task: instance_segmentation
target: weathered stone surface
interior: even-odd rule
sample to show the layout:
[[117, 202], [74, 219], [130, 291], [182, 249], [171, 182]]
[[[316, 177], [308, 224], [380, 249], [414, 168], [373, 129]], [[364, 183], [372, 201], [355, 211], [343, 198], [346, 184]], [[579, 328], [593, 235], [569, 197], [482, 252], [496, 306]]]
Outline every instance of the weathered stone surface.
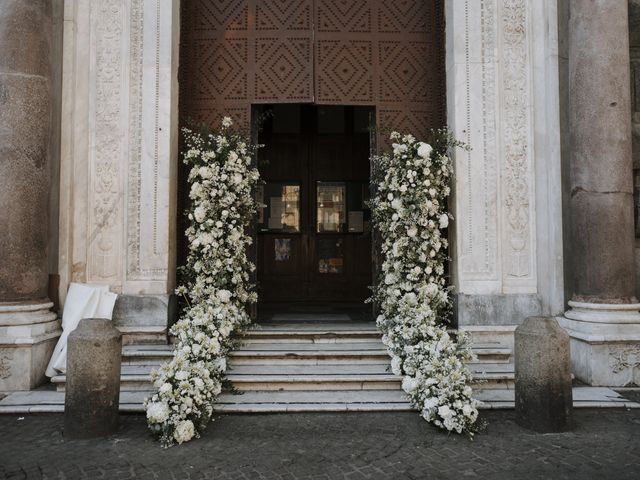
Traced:
[[634, 229], [632, 206], [632, 173], [630, 103], [630, 79], [628, 21], [628, 5], [626, 1], [613, 2], [609, 0], [577, 1], [570, 2], [569, 35], [569, 116], [571, 136], [571, 188], [570, 201], [572, 225], [573, 273], [575, 284], [574, 299], [603, 303], [632, 302], [635, 294], [635, 271], [633, 259]]
[[113, 321], [118, 326], [167, 326], [169, 322], [169, 317], [172, 313], [172, 295], [119, 295], [116, 301], [113, 314]]
[[0, 303], [47, 298], [47, 207], [49, 188], [48, 154], [50, 127], [50, 80], [49, 49], [51, 38], [50, 2], [43, 0], [8, 0], [0, 3], [0, 206], [0, 223], [3, 227], [0, 236]]
[[560, 327], [555, 319], [550, 317], [529, 317], [515, 330], [515, 405], [517, 422], [522, 426], [542, 433], [566, 431], [572, 427], [572, 396], [569, 335]]
[[0, 4], [0, 58], [0, 71], [48, 77], [50, 65], [49, 53], [50, 43], [50, 30], [51, 2], [40, 0], [3, 0]]
[[458, 294], [455, 298], [456, 317], [459, 326], [502, 325], [518, 325], [524, 317], [539, 315], [543, 312], [540, 297], [536, 294], [516, 294], [474, 295]]
[[47, 249], [48, 236], [49, 156], [51, 111], [50, 60], [51, 26], [51, 3], [46, 0], [7, 0], [0, 2], [0, 290], [0, 390], [17, 390], [34, 388], [45, 380], [44, 371], [60, 332], [59, 322], [50, 310], [52, 304], [46, 299], [48, 282]]
[[573, 296], [574, 300], [598, 303], [633, 303], [635, 295], [635, 276], [633, 228], [633, 207], [630, 194], [615, 192], [597, 193], [581, 191], [574, 191], [572, 199], [572, 224], [574, 240], [572, 244], [573, 256], [578, 263], [574, 269], [576, 276], [575, 291]]
[[16, 415], [0, 415], [0, 478], [17, 479], [107, 479], [116, 480], [165, 478], [215, 480], [300, 480], [321, 479], [342, 480], [471, 479], [535, 480], [598, 479], [637, 480], [640, 461], [640, 409], [582, 409], [575, 412], [580, 428], [573, 432], [553, 435], [532, 435], [515, 424], [513, 410], [483, 411], [481, 415], [489, 425], [471, 441], [464, 435], [448, 435], [420, 418], [415, 412], [349, 413], [266, 415], [221, 415], [203, 434], [202, 438], [178, 448], [162, 449], [150, 435], [144, 415], [123, 415], [120, 432], [106, 443], [103, 439], [67, 442], [61, 437], [62, 419], [60, 415], [25, 415], [24, 420], [16, 421]]
[[65, 438], [88, 438], [108, 435], [116, 432], [118, 425], [122, 337], [111, 321], [106, 319], [84, 319], [79, 324], [77, 329], [68, 336], [67, 375], [65, 402]]

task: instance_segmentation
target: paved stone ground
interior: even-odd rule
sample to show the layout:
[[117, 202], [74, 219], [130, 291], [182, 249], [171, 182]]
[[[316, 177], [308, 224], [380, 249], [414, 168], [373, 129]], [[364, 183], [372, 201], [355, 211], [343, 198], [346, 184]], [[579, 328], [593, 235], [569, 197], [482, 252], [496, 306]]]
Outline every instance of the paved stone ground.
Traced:
[[488, 411], [481, 414], [488, 423], [487, 428], [472, 441], [465, 437], [442, 434], [411, 413], [309, 414], [268, 415], [229, 415], [218, 418], [201, 439], [165, 451], [147, 433], [144, 416], [139, 415], [122, 416], [120, 432], [109, 439], [66, 441], [62, 435], [63, 415], [0, 416], [0, 478], [14, 479], [67, 478], [149, 479], [162, 478], [189, 479], [420, 479], [428, 478], [555, 479], [640, 479], [640, 410], [601, 410], [576, 410], [577, 427], [572, 433], [540, 435], [523, 430], [515, 424], [513, 411]]

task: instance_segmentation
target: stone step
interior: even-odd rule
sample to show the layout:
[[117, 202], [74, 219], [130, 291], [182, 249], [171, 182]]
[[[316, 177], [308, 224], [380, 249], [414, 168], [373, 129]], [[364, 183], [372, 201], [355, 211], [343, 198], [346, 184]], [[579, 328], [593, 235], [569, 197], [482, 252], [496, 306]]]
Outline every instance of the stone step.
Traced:
[[294, 328], [289, 324], [270, 323], [266, 324], [260, 324], [245, 333], [240, 337], [240, 341], [244, 344], [267, 343], [346, 343], [380, 341], [381, 336], [373, 322], [322, 323], [304, 323], [296, 324]]
[[117, 326], [117, 329], [122, 333], [123, 345], [135, 345], [146, 344], [167, 345], [167, 326]]
[[[387, 390], [360, 390], [358, 391], [333, 391], [329, 392], [317, 391], [252, 391], [239, 394], [224, 393], [219, 396], [215, 409], [217, 413], [241, 414], [246, 413], [284, 413], [317, 412], [382, 411], [406, 411], [413, 410], [403, 391]], [[64, 392], [42, 389], [40, 390], [12, 392], [0, 401], [0, 414], [59, 413], [64, 412]], [[582, 387], [573, 387], [573, 396], [574, 408], [640, 408], [640, 404], [628, 400], [622, 395], [606, 387]], [[514, 391], [510, 389], [475, 389], [474, 397], [483, 402], [480, 409], [514, 409]], [[156, 392], [149, 391], [122, 391], [120, 397], [120, 412], [144, 413], [143, 400]]]
[[[256, 364], [273, 365], [296, 364], [320, 364], [376, 363], [389, 364], [389, 357], [382, 343], [361, 342], [333, 344], [329, 343], [317, 344], [294, 343], [290, 342], [284, 344], [265, 343], [244, 345], [230, 355], [230, 364]], [[172, 345], [132, 345], [123, 347], [123, 356], [122, 361], [124, 365], [143, 364], [159, 364], [171, 358], [172, 354]], [[492, 345], [476, 345], [473, 349], [479, 361], [483, 363], [509, 363], [512, 359], [511, 349]]]
[[[387, 389], [401, 391], [401, 377], [393, 375], [385, 364], [319, 365], [298, 364], [273, 366], [263, 365], [232, 365], [227, 373], [227, 378], [238, 391], [260, 390], [264, 391], [333, 390], [383, 390]], [[470, 367], [474, 375], [474, 386], [484, 389], [514, 388], [513, 366], [508, 364], [483, 364], [473, 363]], [[121, 391], [153, 390], [151, 372], [158, 365], [123, 365], [121, 373]], [[58, 391], [64, 391], [66, 380], [65, 374], [51, 378]]]

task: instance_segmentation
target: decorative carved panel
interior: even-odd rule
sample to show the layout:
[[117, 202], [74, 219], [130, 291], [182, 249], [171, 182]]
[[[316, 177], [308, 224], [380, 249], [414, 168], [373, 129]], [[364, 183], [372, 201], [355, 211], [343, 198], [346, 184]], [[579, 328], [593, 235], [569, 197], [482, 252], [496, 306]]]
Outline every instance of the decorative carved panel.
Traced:
[[226, 111], [247, 124], [252, 103], [316, 102], [320, 104], [377, 105], [379, 127], [383, 129], [397, 129], [423, 136], [429, 128], [442, 126], [445, 121], [444, 22], [443, 0], [183, 0], [181, 61], [181, 115], [216, 124]]
[[[119, 280], [122, 230], [121, 222], [122, 210], [121, 159], [123, 151], [122, 139], [123, 133], [120, 121], [123, 105], [123, 78], [124, 62], [122, 51], [125, 12], [121, 0], [106, 0], [90, 12], [95, 22], [95, 41], [96, 71], [90, 94], [93, 105], [94, 125], [90, 133], [95, 148], [89, 156], [89, 169], [91, 181], [89, 188], [90, 207], [88, 216], [92, 235], [89, 245], [86, 281], [111, 283], [115, 284]], [[121, 286], [115, 285], [116, 290]]]

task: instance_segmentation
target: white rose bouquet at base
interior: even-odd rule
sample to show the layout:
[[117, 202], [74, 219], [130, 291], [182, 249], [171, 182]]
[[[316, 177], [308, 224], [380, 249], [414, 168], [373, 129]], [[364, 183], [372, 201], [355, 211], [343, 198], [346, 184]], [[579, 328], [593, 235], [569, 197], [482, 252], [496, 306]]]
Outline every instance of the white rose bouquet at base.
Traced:
[[453, 169], [447, 154], [452, 147], [461, 146], [446, 129], [431, 132], [434, 139], [430, 144], [416, 141], [412, 135], [391, 134], [393, 154], [374, 157], [374, 179], [376, 192], [371, 201], [372, 217], [380, 238], [383, 261], [373, 299], [381, 309], [376, 323], [383, 333], [383, 340], [391, 357], [391, 367], [394, 374], [403, 376], [402, 387], [423, 418], [437, 426], [452, 432], [474, 434], [478, 402], [472, 398], [471, 374], [465, 363], [473, 358], [468, 337], [460, 331], [454, 339], [447, 331], [446, 313], [450, 306], [449, 290], [446, 285], [445, 272], [448, 242], [442, 232], [449, 224], [447, 205]]
[[226, 357], [232, 346], [232, 336], [250, 324], [247, 305], [256, 301], [254, 287], [250, 282], [250, 274], [256, 267], [247, 259], [247, 250], [252, 241], [246, 231], [256, 211], [253, 191], [259, 179], [258, 170], [252, 165], [257, 146], [249, 144], [245, 137], [230, 132], [231, 120], [225, 116], [219, 134], [182, 129], [184, 142], [183, 161], [192, 168], [188, 177], [191, 205], [187, 213], [190, 224], [186, 231], [189, 250], [186, 266], [182, 270], [184, 274], [184, 284], [176, 290], [186, 299], [188, 305], [180, 319], [170, 330], [177, 340], [172, 360], [152, 373], [158, 392], [145, 401], [148, 425], [165, 446], [184, 443], [199, 435], [211, 420], [214, 402], [221, 391], [226, 365]]

